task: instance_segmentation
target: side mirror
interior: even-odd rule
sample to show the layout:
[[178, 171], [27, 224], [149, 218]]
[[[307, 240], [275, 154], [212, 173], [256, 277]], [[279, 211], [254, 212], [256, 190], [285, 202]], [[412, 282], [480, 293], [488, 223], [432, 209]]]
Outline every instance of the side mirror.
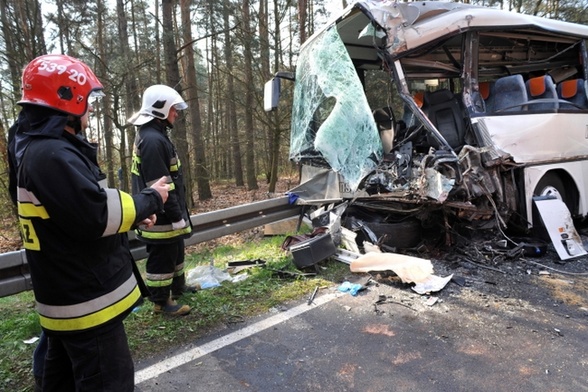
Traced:
[[280, 82], [280, 77], [275, 77], [265, 83], [264, 90], [264, 109], [267, 113], [274, 110], [277, 109], [280, 96], [281, 89]]
[[281, 71], [276, 73], [272, 79], [265, 83], [264, 90], [264, 109], [267, 113], [276, 109], [277, 109], [280, 97], [281, 91], [281, 84], [280, 80], [285, 79], [295, 81], [295, 77], [294, 73], [290, 72]]

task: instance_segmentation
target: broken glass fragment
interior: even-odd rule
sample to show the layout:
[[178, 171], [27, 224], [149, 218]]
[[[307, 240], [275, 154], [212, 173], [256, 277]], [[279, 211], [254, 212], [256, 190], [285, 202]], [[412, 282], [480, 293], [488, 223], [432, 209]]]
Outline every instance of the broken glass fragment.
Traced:
[[352, 190], [356, 190], [362, 179], [375, 169], [383, 154], [383, 150], [377, 127], [357, 73], [336, 28], [332, 27], [309, 43], [305, 50], [301, 52], [297, 67], [293, 114], [292, 118], [290, 158], [297, 162], [307, 159], [324, 159], [333, 170], [339, 173], [344, 181]]

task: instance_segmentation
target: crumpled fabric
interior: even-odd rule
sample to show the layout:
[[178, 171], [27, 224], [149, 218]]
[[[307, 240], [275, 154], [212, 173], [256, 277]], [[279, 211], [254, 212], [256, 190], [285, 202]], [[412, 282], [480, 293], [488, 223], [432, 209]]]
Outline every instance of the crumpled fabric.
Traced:
[[352, 296], [356, 296], [361, 289], [362, 289], [362, 284], [352, 283], [345, 281], [337, 289], [341, 292], [347, 292], [351, 294]]

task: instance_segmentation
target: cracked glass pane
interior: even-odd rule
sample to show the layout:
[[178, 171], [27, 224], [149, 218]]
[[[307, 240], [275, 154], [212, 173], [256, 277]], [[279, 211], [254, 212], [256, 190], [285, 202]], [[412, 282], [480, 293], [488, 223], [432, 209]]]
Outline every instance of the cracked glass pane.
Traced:
[[352, 190], [356, 190], [362, 179], [375, 169], [383, 154], [381, 140], [360, 80], [340, 36], [334, 26], [315, 39], [301, 52], [297, 67], [291, 130], [291, 140], [290, 159], [297, 162], [307, 159], [324, 159], [334, 171], [338, 172], [346, 183]]

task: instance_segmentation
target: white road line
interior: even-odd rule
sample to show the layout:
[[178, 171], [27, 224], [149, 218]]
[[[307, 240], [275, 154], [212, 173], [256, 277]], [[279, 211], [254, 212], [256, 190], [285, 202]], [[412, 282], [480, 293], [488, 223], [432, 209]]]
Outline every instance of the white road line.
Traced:
[[330, 301], [343, 294], [341, 293], [334, 293], [316, 297], [313, 302], [313, 306], [309, 306], [306, 302], [293, 308], [263, 320], [198, 347], [194, 348], [170, 358], [143, 369], [135, 372], [135, 384], [157, 377], [163, 373], [197, 359], [252, 335], [313, 309]]

